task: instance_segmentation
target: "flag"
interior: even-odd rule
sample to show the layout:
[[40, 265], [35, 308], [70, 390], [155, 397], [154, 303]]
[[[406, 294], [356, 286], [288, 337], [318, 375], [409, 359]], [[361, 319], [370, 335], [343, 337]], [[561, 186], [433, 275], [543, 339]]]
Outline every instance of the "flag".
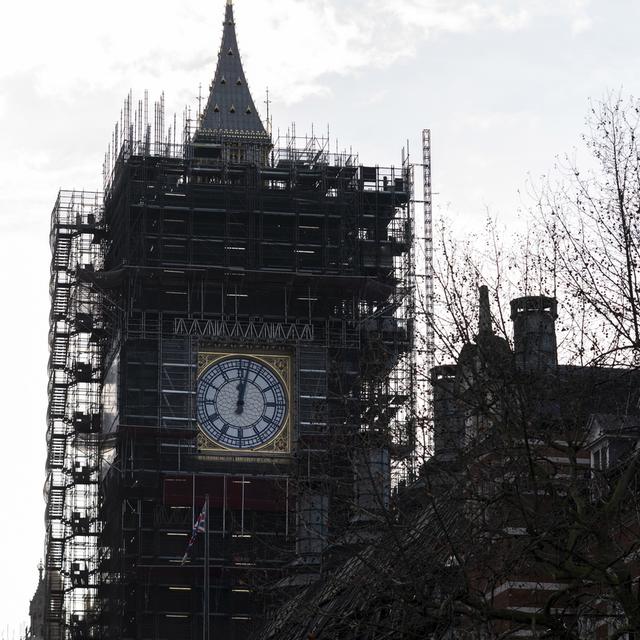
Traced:
[[206, 533], [207, 503], [206, 501], [205, 501], [202, 509], [193, 527], [192, 533], [186, 550], [181, 563], [181, 567], [187, 561], [190, 551], [196, 540], [198, 533]]

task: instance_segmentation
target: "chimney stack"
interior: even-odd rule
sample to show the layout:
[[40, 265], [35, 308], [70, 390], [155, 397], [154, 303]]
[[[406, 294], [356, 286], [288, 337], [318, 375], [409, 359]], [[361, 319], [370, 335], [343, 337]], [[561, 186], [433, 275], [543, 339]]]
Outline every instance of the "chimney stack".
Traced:
[[547, 370], [557, 365], [557, 346], [555, 328], [555, 321], [557, 317], [557, 301], [553, 298], [542, 296], [529, 296], [516, 299], [511, 302], [511, 317], [513, 324], [514, 345], [516, 366], [521, 370], [530, 372]]
[[433, 454], [439, 458], [453, 459], [462, 447], [464, 438], [464, 417], [459, 407], [456, 389], [456, 382], [458, 369], [457, 365], [442, 365], [431, 369], [431, 380], [433, 392]]

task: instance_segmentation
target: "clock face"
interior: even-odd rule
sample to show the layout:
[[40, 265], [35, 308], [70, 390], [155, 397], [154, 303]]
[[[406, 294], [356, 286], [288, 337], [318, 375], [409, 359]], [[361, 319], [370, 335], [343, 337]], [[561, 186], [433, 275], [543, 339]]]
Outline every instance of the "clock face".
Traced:
[[198, 378], [196, 403], [198, 423], [203, 431], [212, 441], [227, 449], [244, 450], [258, 449], [268, 444], [279, 434], [285, 423], [288, 413], [288, 402], [284, 383], [280, 377], [271, 367], [257, 359], [246, 356], [229, 356], [213, 363], [204, 370]]

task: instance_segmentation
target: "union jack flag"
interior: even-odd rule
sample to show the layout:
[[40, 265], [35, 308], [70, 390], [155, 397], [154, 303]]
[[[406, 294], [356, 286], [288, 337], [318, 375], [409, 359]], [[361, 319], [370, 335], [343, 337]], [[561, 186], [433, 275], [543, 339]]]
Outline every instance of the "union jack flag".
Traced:
[[207, 507], [207, 502], [205, 501], [202, 509], [193, 527], [192, 533], [186, 550], [181, 563], [181, 567], [187, 561], [190, 552], [197, 538], [198, 533], [205, 533], [206, 529]]

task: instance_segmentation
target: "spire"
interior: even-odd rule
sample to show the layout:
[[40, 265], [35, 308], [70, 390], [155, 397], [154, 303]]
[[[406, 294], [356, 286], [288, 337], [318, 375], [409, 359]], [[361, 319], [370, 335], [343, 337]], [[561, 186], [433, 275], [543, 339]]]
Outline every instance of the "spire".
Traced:
[[222, 40], [215, 76], [210, 89], [210, 94], [198, 130], [197, 137], [221, 137], [227, 140], [235, 138], [265, 143], [271, 141], [259, 116], [249, 89], [243, 68], [237, 41], [233, 8], [233, 0], [227, 0]]
[[479, 336], [488, 333], [493, 333], [488, 287], [486, 286], [481, 286], [479, 290]]

